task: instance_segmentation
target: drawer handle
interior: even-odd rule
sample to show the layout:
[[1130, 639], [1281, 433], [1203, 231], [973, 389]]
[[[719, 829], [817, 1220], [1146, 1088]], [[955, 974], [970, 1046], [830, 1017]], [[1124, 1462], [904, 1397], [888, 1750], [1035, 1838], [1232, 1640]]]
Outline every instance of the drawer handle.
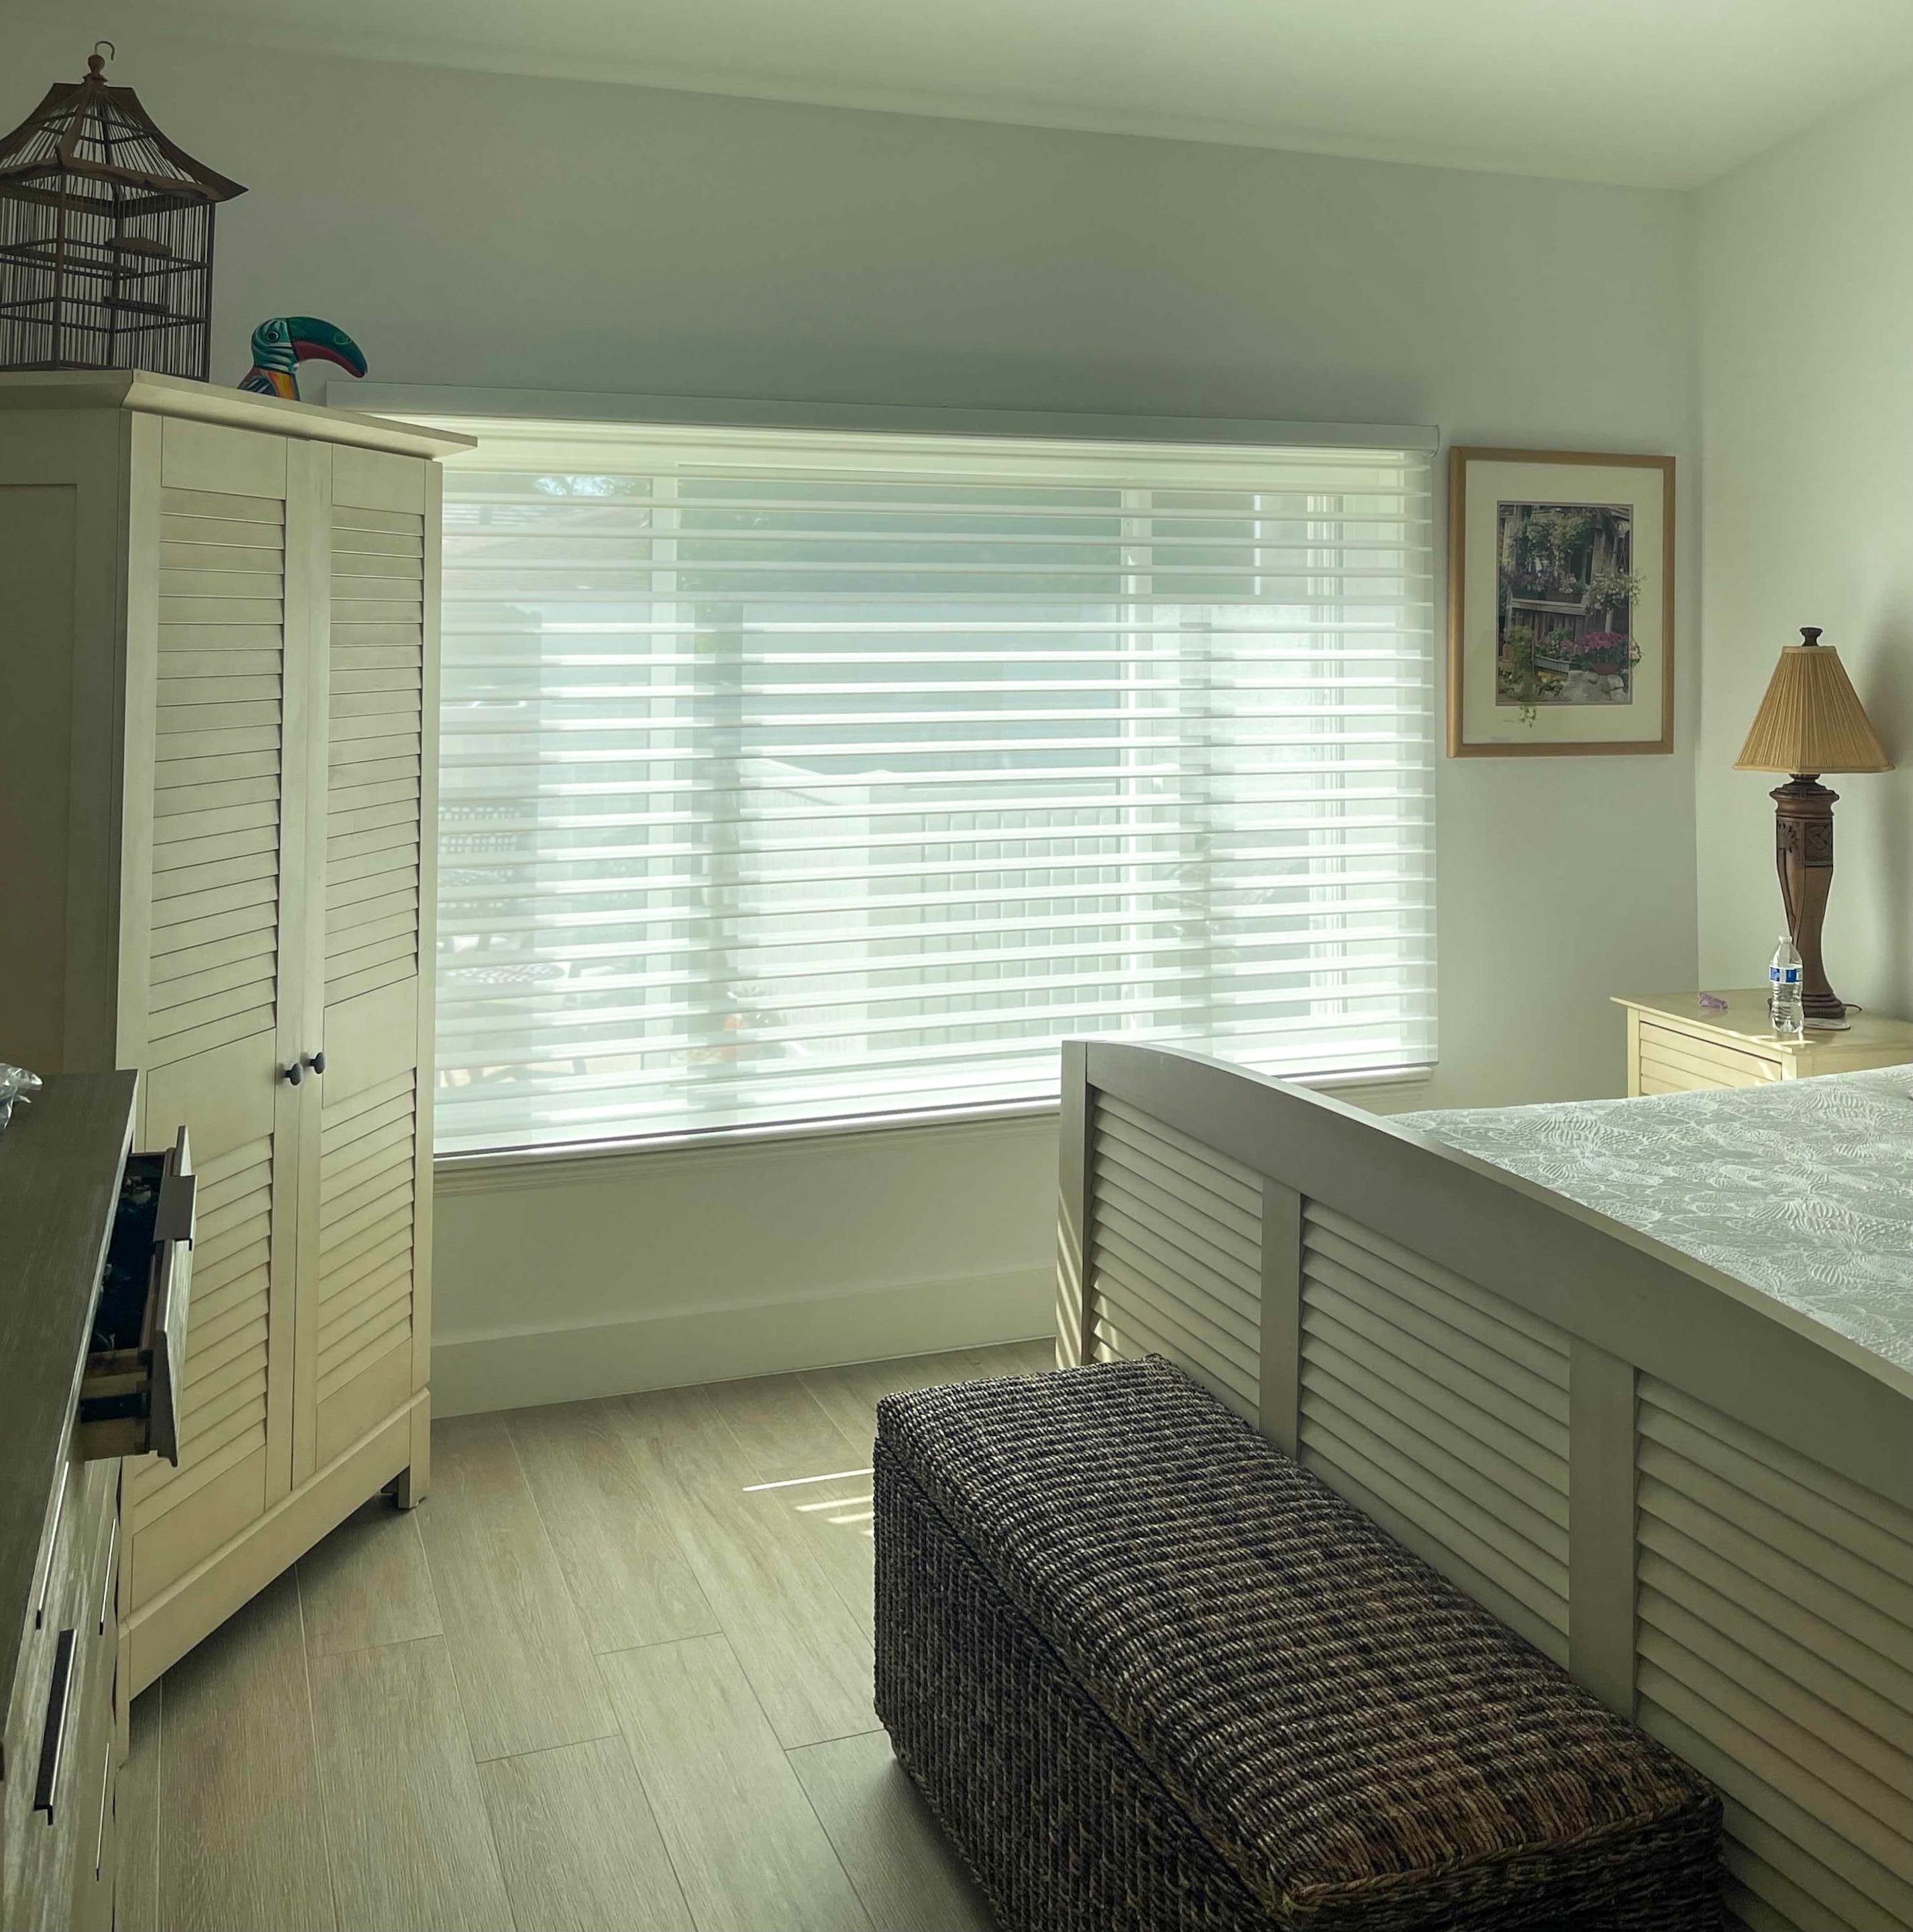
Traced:
[[160, 1181], [156, 1207], [154, 1236], [155, 1241], [174, 1241], [190, 1246], [194, 1239], [198, 1176], [190, 1172], [167, 1172]]
[[57, 1643], [33, 1806], [34, 1810], [44, 1813], [49, 1825], [52, 1822], [73, 1684], [76, 1631], [70, 1628], [61, 1632]]
[[[164, 1269], [160, 1303], [154, 1314], [154, 1333], [172, 1334], [174, 1320], [174, 1303], [181, 1274], [184, 1270], [177, 1247], [172, 1251], [172, 1264]], [[175, 1365], [174, 1373], [178, 1372]]]
[[96, 1833], [95, 1877], [97, 1881], [103, 1876], [104, 1834], [107, 1818], [108, 1793], [112, 1772], [115, 1744], [114, 1739], [109, 1734], [103, 1760], [101, 1779], [100, 1815]]
[[119, 1525], [118, 1517], [116, 1514], [110, 1522], [109, 1545], [106, 1559], [98, 1618], [97, 1634], [103, 1638], [106, 1632], [108, 1609], [112, 1600], [114, 1579], [114, 1564]]
[[65, 1502], [67, 1484], [65, 1471], [62, 1471], [46, 1536], [46, 1570], [42, 1579], [35, 1606], [34, 1624], [36, 1629], [43, 1627], [57, 1556], [57, 1540]]

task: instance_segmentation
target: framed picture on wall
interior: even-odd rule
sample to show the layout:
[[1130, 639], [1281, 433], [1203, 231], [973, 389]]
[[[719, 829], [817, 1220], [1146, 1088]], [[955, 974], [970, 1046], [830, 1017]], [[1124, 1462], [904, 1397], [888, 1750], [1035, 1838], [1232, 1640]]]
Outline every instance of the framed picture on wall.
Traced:
[[1675, 632], [1675, 464], [1673, 458], [1455, 447], [1450, 454], [1448, 750], [1453, 757], [1666, 753], [1672, 750]]

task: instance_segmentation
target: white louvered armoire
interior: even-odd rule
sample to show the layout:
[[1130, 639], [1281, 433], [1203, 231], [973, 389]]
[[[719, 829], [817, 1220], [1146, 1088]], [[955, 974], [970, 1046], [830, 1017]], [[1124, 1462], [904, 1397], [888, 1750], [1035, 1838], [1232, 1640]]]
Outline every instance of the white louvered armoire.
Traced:
[[136, 1693], [361, 1502], [396, 1478], [401, 1504], [422, 1496], [428, 1467], [432, 901], [439, 484], [436, 459], [464, 440], [404, 425], [140, 373], [0, 375], [0, 1056], [45, 1072], [131, 1068], [142, 1073], [136, 1146], [164, 1147], [186, 1126], [199, 1188], [176, 1468], [149, 1456], [126, 1462], [121, 1684]]

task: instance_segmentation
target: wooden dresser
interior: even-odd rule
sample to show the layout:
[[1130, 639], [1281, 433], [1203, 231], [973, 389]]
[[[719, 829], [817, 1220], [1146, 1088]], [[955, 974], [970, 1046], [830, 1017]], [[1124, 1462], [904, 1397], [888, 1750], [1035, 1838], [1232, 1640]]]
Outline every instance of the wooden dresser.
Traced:
[[1844, 1030], [1807, 1030], [1797, 1039], [1776, 1034], [1769, 1022], [1765, 989], [1720, 992], [1725, 1009], [1702, 1006], [1699, 993], [1614, 998], [1627, 1012], [1628, 1093], [1636, 1095], [1743, 1086], [1913, 1063], [1913, 1022], [1856, 1011]]
[[113, 1924], [115, 1782], [128, 1694], [118, 1666], [122, 1561], [121, 1457], [138, 1451], [177, 1456], [178, 1376], [189, 1287], [195, 1192], [186, 1143], [155, 1155], [133, 1154], [136, 1076], [125, 1072], [58, 1076], [0, 1133], [0, 1928], [108, 1928]]

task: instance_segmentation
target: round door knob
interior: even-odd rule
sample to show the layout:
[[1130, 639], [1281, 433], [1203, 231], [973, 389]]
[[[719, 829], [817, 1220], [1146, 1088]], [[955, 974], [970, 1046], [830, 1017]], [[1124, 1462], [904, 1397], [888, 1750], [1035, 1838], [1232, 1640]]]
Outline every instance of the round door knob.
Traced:
[[296, 1086], [301, 1083], [303, 1078], [303, 1068], [300, 1064], [295, 1063], [283, 1069], [283, 1076], [288, 1084]]
[[316, 1074], [322, 1076], [326, 1070], [326, 1055], [322, 1048], [315, 1054], [303, 1056], [303, 1064]]

